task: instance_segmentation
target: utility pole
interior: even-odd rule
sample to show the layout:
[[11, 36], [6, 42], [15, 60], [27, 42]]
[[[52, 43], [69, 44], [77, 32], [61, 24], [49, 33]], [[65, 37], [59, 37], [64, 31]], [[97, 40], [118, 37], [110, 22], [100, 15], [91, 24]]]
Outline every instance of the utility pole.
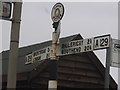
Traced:
[[9, 56], [8, 71], [7, 82], [7, 86], [8, 90], [10, 88], [16, 88], [16, 72], [17, 68], [16, 70], [17, 66], [18, 56], [19, 40], [19, 36], [20, 28], [21, 16], [22, 4], [22, 0], [16, 0], [16, 3], [14, 0], [13, 5], [14, 3], [13, 14], [12, 21], [11, 32], [10, 47]]

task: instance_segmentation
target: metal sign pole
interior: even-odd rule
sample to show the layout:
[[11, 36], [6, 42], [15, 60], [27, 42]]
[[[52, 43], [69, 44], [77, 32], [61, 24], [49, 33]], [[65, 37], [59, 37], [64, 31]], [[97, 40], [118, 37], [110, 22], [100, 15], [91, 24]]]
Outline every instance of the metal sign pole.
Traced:
[[[55, 22], [57, 23], [53, 24], [53, 26], [55, 29], [55, 30], [52, 34], [52, 46], [51, 57], [50, 70], [50, 79], [48, 85], [49, 83], [48, 88], [48, 90], [52, 89], [57, 90], [57, 72], [58, 62], [57, 53], [57, 49], [59, 42], [58, 44], [59, 36], [57, 32], [59, 30], [56, 30], [61, 28], [57, 28], [61, 26], [59, 26], [59, 22]], [[55, 24], [56, 24], [56, 25], [55, 26]], [[60, 34], [60, 33], [59, 32], [59, 34]]]
[[110, 40], [110, 44], [109, 48], [106, 49], [106, 62], [105, 75], [105, 79], [104, 88], [105, 90], [109, 90], [109, 84], [110, 80], [109, 82], [110, 74], [110, 60], [111, 48], [111, 38]]
[[60, 29], [60, 21], [62, 18], [64, 14], [64, 7], [61, 3], [57, 3], [53, 6], [51, 16], [53, 23], [53, 28], [55, 28], [55, 30], [52, 35], [52, 47], [51, 54], [51, 58], [50, 63], [51, 61], [50, 68], [50, 79], [48, 85], [48, 90], [55, 89], [53, 90], [57, 90], [57, 72], [58, 60], [57, 55], [58, 57], [58, 51], [57, 53], [58, 49], [57, 51], [59, 45], [59, 41]]
[[23, 1], [19, 2], [12, 2], [14, 3], [13, 14], [12, 22], [11, 33], [10, 49], [9, 53], [9, 57], [8, 70], [7, 85], [8, 90], [10, 88], [16, 88], [16, 70], [17, 66], [18, 54], [19, 38], [20, 26], [21, 16], [22, 2]]

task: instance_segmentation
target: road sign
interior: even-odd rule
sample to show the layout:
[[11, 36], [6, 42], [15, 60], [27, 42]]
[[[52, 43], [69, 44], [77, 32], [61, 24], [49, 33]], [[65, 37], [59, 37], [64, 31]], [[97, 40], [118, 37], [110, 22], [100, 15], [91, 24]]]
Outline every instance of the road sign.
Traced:
[[93, 40], [94, 42], [93, 38], [90, 38], [88, 39], [76, 40], [65, 43], [64, 42], [61, 46], [61, 55], [76, 54], [74, 53], [86, 52], [94, 50], [93, 49]]
[[120, 69], [120, 40], [116, 39], [114, 39], [112, 40], [111, 53], [111, 66], [115, 67], [119, 67]]
[[12, 3], [10, 2], [3, 2], [0, 0], [0, 18], [10, 18], [11, 16]]
[[59, 3], [57, 3], [53, 6], [51, 14], [51, 19], [52, 17], [53, 22], [57, 22], [61, 20], [64, 14], [64, 8], [63, 4]]
[[28, 64], [33, 63], [38, 61], [43, 60], [50, 58], [50, 53], [51, 47], [50, 46], [39, 50], [37, 50], [35, 51], [30, 54], [26, 55], [25, 60], [25, 64]]
[[61, 55], [75, 54], [76, 53], [85, 52], [101, 49], [108, 48], [110, 43], [110, 35], [102, 35], [104, 36], [100, 36], [86, 39], [72, 41], [65, 43], [64, 42], [61, 46]]
[[102, 36], [94, 37], [94, 50], [101, 49], [103, 49], [109, 47], [110, 43], [110, 35], [106, 35]]
[[[60, 44], [59, 50], [57, 52], [60, 54], [57, 56], [61, 56], [66, 55], [79, 53], [83, 52], [87, 52], [96, 50], [108, 48], [110, 44], [110, 35], [102, 35], [104, 36], [100, 36], [86, 39], [77, 40], [71, 41], [64, 43]], [[38, 61], [43, 60], [50, 58], [50, 56], [51, 46], [48, 46], [48, 47], [38, 50], [35, 51], [28, 55], [26, 55], [25, 65], [26, 64], [33, 63]]]

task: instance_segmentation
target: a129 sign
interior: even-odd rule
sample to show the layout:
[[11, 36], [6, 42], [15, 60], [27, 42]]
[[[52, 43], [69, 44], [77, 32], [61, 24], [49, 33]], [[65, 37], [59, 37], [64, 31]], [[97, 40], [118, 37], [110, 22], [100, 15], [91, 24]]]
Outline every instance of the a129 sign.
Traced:
[[99, 49], [101, 49], [109, 47], [110, 41], [110, 35], [106, 35], [104, 36], [100, 37], [102, 36], [98, 37], [94, 37], [94, 50]]

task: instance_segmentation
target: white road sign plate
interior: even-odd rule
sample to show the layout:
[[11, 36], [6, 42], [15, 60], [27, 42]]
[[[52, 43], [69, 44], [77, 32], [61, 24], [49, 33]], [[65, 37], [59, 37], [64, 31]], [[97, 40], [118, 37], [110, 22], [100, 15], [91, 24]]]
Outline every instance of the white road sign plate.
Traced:
[[34, 62], [37, 61], [46, 59], [50, 57], [50, 47], [46, 47], [48, 48], [45, 48], [35, 51], [32, 53], [32, 57]]
[[37, 50], [28, 55], [26, 55], [25, 64], [33, 63], [38, 61], [43, 60], [50, 58], [50, 51], [51, 47], [50, 46], [39, 50]]
[[109, 47], [110, 41], [110, 35], [106, 35], [102, 36], [94, 37], [94, 50], [101, 49], [103, 49]]
[[[110, 43], [110, 35], [102, 35], [104, 36], [95, 37], [86, 39], [76, 40], [60, 44], [60, 46], [58, 50], [56, 51], [59, 53], [58, 56], [73, 54], [84, 52], [87, 52], [100, 49], [108, 48]], [[51, 57], [50, 56], [51, 46], [45, 48], [38, 50], [37, 50], [33, 52], [31, 53], [33, 54], [26, 55], [25, 65], [26, 64], [32, 63], [34, 62], [47, 59]]]
[[72, 41], [65, 43], [64, 42], [61, 46], [61, 55], [75, 54], [76, 53], [85, 52], [101, 49], [108, 48], [110, 43], [110, 35], [102, 35], [104, 36], [100, 36], [92, 38], [85, 39]]
[[61, 46], [61, 55], [76, 54], [74, 53], [86, 52], [94, 50], [93, 49], [93, 40], [95, 39], [91, 38], [89, 39], [85, 39], [72, 41], [65, 43], [64, 42]]
[[114, 39], [112, 40], [111, 53], [111, 66], [115, 67], [119, 67], [120, 69], [120, 40]]

